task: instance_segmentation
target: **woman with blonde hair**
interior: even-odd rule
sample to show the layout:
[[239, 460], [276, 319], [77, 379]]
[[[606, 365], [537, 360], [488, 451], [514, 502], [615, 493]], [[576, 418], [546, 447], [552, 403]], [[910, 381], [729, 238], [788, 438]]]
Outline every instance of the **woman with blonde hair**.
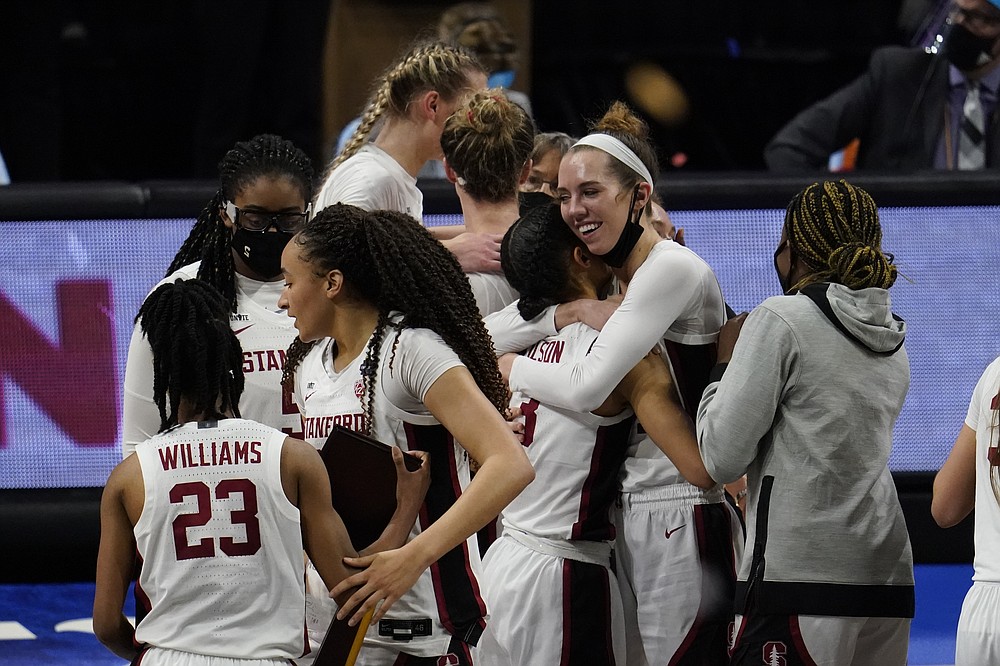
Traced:
[[[722, 291], [711, 268], [692, 251], [672, 241], [661, 239], [647, 219], [658, 166], [645, 123], [620, 102], [615, 102], [585, 138], [577, 142], [560, 162], [557, 193], [563, 220], [592, 254], [602, 258], [625, 288], [624, 300], [606, 322], [587, 356], [554, 367], [521, 355], [501, 357], [501, 369], [507, 369], [511, 388], [543, 403], [578, 412], [594, 411], [652, 348], [662, 344], [684, 408], [692, 418], [715, 358], [716, 335], [726, 317]], [[705, 489], [692, 485], [645, 433], [639, 429], [632, 439], [620, 479], [620, 507], [616, 516], [616, 552], [621, 592], [625, 604], [629, 664], [721, 662], [726, 656], [736, 562], [742, 553], [742, 526], [719, 484]], [[566, 303], [538, 317], [540, 335], [531, 341], [519, 333], [500, 335], [500, 312], [487, 323], [499, 349], [520, 350], [555, 330]]]
[[[503, 235], [519, 217], [518, 188], [527, 176], [535, 131], [533, 122], [521, 107], [511, 101], [499, 90], [488, 90], [476, 94], [468, 100], [446, 121], [441, 141], [445, 157], [446, 176], [454, 185], [462, 207], [465, 228], [468, 232]], [[502, 274], [473, 272], [467, 274], [481, 314], [485, 316], [502, 308], [516, 299], [517, 295]]]
[[[351, 138], [329, 166], [314, 201], [315, 212], [335, 203], [355, 205], [365, 210], [394, 210], [422, 221], [424, 196], [417, 186], [417, 175], [428, 160], [442, 158], [441, 135], [445, 122], [468, 95], [486, 87], [486, 73], [475, 58], [459, 48], [440, 42], [426, 42], [417, 44], [382, 74]], [[460, 233], [462, 229], [451, 229], [444, 243], [458, 258], [464, 270], [499, 271], [499, 237]]]

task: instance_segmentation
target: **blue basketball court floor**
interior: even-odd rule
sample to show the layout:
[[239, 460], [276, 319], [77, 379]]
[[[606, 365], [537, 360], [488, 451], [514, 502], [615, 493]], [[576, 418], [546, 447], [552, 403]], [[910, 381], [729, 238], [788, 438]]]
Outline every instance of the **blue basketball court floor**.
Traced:
[[[91, 627], [91, 619], [94, 583], [70, 583], [66, 584], [38, 584], [0, 585], [0, 663], [8, 666], [89, 665], [120, 665], [125, 663], [106, 650], [94, 637]], [[916, 570], [916, 616], [912, 625], [908, 664], [924, 666], [953, 665], [955, 631], [963, 597], [971, 584], [971, 565], [917, 565]], [[125, 612], [131, 616], [132, 610], [130, 605]]]

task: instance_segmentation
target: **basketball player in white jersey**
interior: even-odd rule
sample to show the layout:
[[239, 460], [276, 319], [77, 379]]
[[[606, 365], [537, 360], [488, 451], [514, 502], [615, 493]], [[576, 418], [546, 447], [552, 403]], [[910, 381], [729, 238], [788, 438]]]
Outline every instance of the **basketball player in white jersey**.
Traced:
[[[394, 211], [367, 212], [353, 206], [335, 205], [322, 209], [288, 245], [282, 260], [286, 286], [281, 302], [295, 318], [302, 344], [290, 353], [286, 370], [294, 379], [310, 439], [318, 445], [333, 422], [358, 427], [380, 440], [406, 449], [417, 447], [430, 453], [431, 485], [409, 542], [398, 550], [348, 564], [371, 567], [349, 581], [365, 585], [338, 613], [351, 617], [382, 600], [359, 656], [358, 664], [470, 664], [470, 652], [484, 629], [486, 611], [475, 575], [479, 562], [473, 535], [525, 487], [533, 475], [529, 462], [501, 415], [508, 397], [472, 293], [456, 259], [413, 219]], [[470, 457], [480, 465], [470, 481]]]
[[[280, 381], [287, 348], [295, 336], [293, 321], [276, 306], [282, 284], [280, 280], [280, 254], [286, 243], [305, 221], [312, 190], [313, 169], [308, 157], [290, 142], [273, 135], [261, 135], [235, 145], [219, 163], [220, 188], [201, 214], [160, 284], [197, 277], [211, 283], [227, 300], [231, 328], [238, 337], [243, 351], [241, 366], [247, 383], [240, 405], [242, 415], [298, 437], [301, 419], [289, 395], [282, 392]], [[153, 354], [137, 325], [130, 340], [125, 372], [123, 411], [123, 457], [130, 454], [137, 444], [158, 433], [162, 424], [153, 399]]]
[[[444, 123], [466, 96], [486, 87], [487, 76], [480, 63], [466, 51], [442, 42], [420, 41], [415, 44], [382, 74], [353, 134], [327, 169], [314, 202], [317, 211], [336, 203], [353, 205], [368, 211], [392, 209], [423, 222], [423, 194], [417, 186], [417, 175], [428, 161], [442, 158], [441, 135]], [[499, 235], [466, 233], [462, 226], [434, 228], [432, 232], [439, 237], [467, 271], [499, 271]]]
[[935, 479], [931, 513], [939, 525], [945, 527], [957, 525], [975, 508], [974, 528], [975, 546], [973, 584], [964, 601], [958, 624], [955, 661], [956, 666], [1000, 663], [1000, 561], [996, 555], [1000, 550], [1000, 410], [1000, 358], [988, 366], [974, 389], [965, 421], [955, 442], [951, 453]]
[[[463, 219], [467, 231], [502, 236], [519, 217], [518, 187], [526, 178], [531, 167], [530, 156], [533, 146], [535, 128], [531, 119], [521, 107], [507, 98], [502, 90], [494, 89], [477, 93], [461, 105], [446, 121], [441, 138], [445, 159], [445, 175], [453, 183], [462, 207]], [[516, 299], [518, 295], [501, 273], [467, 272], [480, 313], [484, 316], [501, 309]]]
[[[621, 305], [608, 319], [589, 354], [571, 364], [550, 367], [519, 355], [501, 358], [500, 367], [508, 373], [511, 389], [556, 406], [582, 412], [597, 408], [649, 350], [662, 344], [684, 408], [692, 418], [715, 361], [715, 339], [726, 314], [722, 291], [710, 267], [694, 253], [673, 241], [663, 240], [641, 216], [649, 204], [658, 167], [645, 124], [624, 105], [616, 101], [589, 134], [572, 147], [560, 164], [558, 191], [563, 221], [590, 250], [609, 264], [626, 291]], [[665, 663], [690, 664], [725, 660], [734, 616], [732, 609], [737, 562], [741, 556], [743, 537], [739, 516], [726, 500], [722, 487], [700, 488], [686, 481], [682, 472], [639, 429], [623, 469], [621, 507], [616, 517], [618, 569], [626, 612], [630, 666]], [[498, 351], [512, 349], [500, 337], [491, 320], [490, 329]], [[558, 311], [541, 319], [544, 326], [558, 321]]]
[[[333, 585], [350, 574], [340, 557], [354, 554], [346, 530], [331, 505], [329, 478], [314, 448], [266, 425], [234, 417], [244, 385], [240, 342], [229, 327], [227, 305], [216, 289], [194, 278], [160, 286], [147, 299], [139, 313], [140, 326], [155, 355], [154, 398], [164, 420], [164, 431], [143, 443], [111, 473], [102, 498], [102, 528], [93, 616], [95, 635], [118, 656], [145, 664], [250, 666], [291, 663], [308, 649], [305, 637], [303, 547], [312, 557], [324, 580]], [[373, 549], [399, 546], [406, 538], [429, 482], [428, 469], [408, 474], [396, 452], [397, 511]], [[121, 611], [135, 562], [136, 553], [143, 565], [136, 592], [147, 612], [134, 631]]]
[[[617, 582], [611, 567], [611, 544], [615, 535], [608, 512], [618, 495], [618, 477], [626, 455], [634, 421], [630, 405], [690, 479], [706, 488], [716, 486], [701, 464], [691, 419], [683, 412], [665, 364], [655, 355], [642, 360], [597, 410], [582, 413], [553, 407], [533, 399], [514, 396], [524, 417], [523, 443], [535, 469], [536, 479], [503, 512], [503, 535], [484, 559], [484, 588], [491, 617], [477, 656], [479, 664], [559, 663], [564, 664], [623, 664], [625, 660], [624, 617]], [[515, 307], [526, 321], [535, 318], [548, 306], [581, 298], [597, 298], [607, 292], [612, 276], [607, 266], [589, 253], [562, 221], [557, 205], [531, 210], [507, 232], [501, 249], [505, 274], [522, 295]], [[573, 324], [529, 348], [524, 355], [541, 363], [556, 366], [586, 357], [599, 332], [582, 324]]]

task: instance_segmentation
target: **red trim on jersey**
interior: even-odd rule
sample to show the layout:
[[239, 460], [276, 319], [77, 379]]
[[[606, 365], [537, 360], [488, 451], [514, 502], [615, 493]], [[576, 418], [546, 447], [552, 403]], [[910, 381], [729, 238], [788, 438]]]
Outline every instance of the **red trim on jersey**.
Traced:
[[687, 386], [687, 379], [684, 372], [684, 367], [681, 361], [680, 354], [680, 343], [664, 339], [663, 343], [667, 353], [667, 357], [671, 372], [677, 389], [677, 393], [680, 400], [682, 409], [690, 415], [692, 411], [685, 398], [684, 392], [681, 387]]
[[817, 666], [815, 661], [813, 660], [806, 647], [802, 636], [798, 618], [798, 615], [791, 615], [789, 618], [789, 630], [797, 652], [803, 663], [803, 666]]
[[616, 664], [614, 649], [610, 578], [608, 569], [596, 564], [580, 562], [564, 558], [562, 564], [562, 638], [560, 666], [585, 663], [597, 666], [612, 666]]
[[584, 525], [590, 517], [593, 487], [597, 479], [599, 468], [599, 463], [606, 441], [606, 430], [602, 427], [598, 427], [596, 434], [596, 439], [594, 451], [591, 457], [590, 469], [582, 487], [578, 515], [578, 520], [573, 526], [571, 539], [581, 539], [584, 529]]
[[[430, 569], [439, 619], [448, 632], [457, 637], [475, 642], [485, 628], [486, 607], [476, 578], [472, 569], [467, 541], [463, 541], [431, 565]], [[455, 456], [456, 446], [450, 433], [442, 425], [420, 426], [403, 422], [407, 449], [428, 451], [431, 462], [431, 487], [418, 515], [423, 531], [450, 508], [462, 493]]]
[[630, 417], [611, 425], [598, 427], [595, 433], [595, 444], [590, 463], [588, 474], [581, 488], [578, 519], [571, 528], [571, 539], [603, 541], [613, 539], [616, 534], [610, 520], [610, 507], [619, 494], [618, 476], [626, 456], [628, 440], [635, 417]]
[[573, 617], [571, 599], [571, 572], [569, 560], [564, 560], [562, 570], [562, 640], [560, 666], [568, 666], [571, 655], [572, 633], [573, 626], [572, 621]]
[[[152, 610], [152, 604], [147, 594], [142, 588], [140, 582], [140, 578], [137, 577], [134, 587], [134, 595], [137, 602], [141, 604], [145, 612], [144, 611], [143, 618]], [[143, 563], [142, 555], [136, 550], [137, 564], [141, 577], [141, 570]]]
[[[685, 656], [699, 636], [703, 622], [700, 610], [682, 642], [669, 661], [667, 666], [677, 666]], [[701, 511], [702, 505], [695, 505], [693, 509], [699, 556], [700, 567], [704, 573], [709, 558], [705, 546], [706, 533], [704, 519]]]
[[[678, 649], [669, 662], [669, 666], [676, 666], [686, 663], [715, 663], [724, 657], [721, 652], [729, 642], [730, 626], [733, 619], [730, 605], [723, 609], [716, 606], [720, 597], [731, 599], [735, 597], [735, 555], [732, 543], [732, 514], [726, 502], [693, 506], [694, 527], [697, 538], [700, 568], [702, 572], [701, 591], [698, 613], [695, 620]], [[727, 582], [726, 573], [731, 576]]]

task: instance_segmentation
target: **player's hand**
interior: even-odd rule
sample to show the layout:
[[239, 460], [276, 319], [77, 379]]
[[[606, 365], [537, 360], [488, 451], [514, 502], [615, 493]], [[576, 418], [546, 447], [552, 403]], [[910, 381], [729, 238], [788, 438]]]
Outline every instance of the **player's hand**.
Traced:
[[516, 359], [518, 355], [513, 353], [506, 353], [497, 358], [499, 368], [503, 379], [505, 383], [509, 384], [510, 375], [514, 359]]
[[742, 326], [747, 316], [747, 312], [744, 312], [728, 320], [722, 327], [719, 333], [717, 363], [728, 363], [731, 359], [734, 348], [740, 334]]
[[525, 427], [523, 414], [520, 407], [509, 408], [506, 417], [508, 425], [519, 443], [523, 444], [524, 438]]
[[603, 300], [591, 299], [580, 299], [576, 301], [577, 307], [577, 317], [579, 321], [599, 331], [603, 329], [607, 322], [617, 309], [624, 297], [620, 295], [615, 295]]
[[408, 453], [421, 459], [422, 463], [419, 469], [412, 471], [408, 470], [404, 461], [404, 455], [400, 447], [392, 446], [392, 455], [396, 470], [396, 493], [397, 503], [401, 506], [419, 506], [423, 501], [430, 484], [430, 471], [429, 454], [421, 451], [409, 451]]
[[344, 563], [350, 567], [365, 569], [345, 579], [330, 592], [330, 596], [334, 598], [354, 587], [359, 587], [338, 610], [337, 618], [341, 620], [350, 616], [349, 625], [356, 626], [371, 608], [376, 608], [371, 621], [376, 622], [383, 617], [396, 601], [414, 585], [425, 568], [401, 549], [395, 549], [363, 557], [354, 558], [344, 557]]
[[456, 256], [464, 272], [469, 273], [477, 272], [486, 273], [501, 273], [500, 250], [502, 235], [496, 234], [465, 232], [448, 241], [444, 241], [444, 245]]

